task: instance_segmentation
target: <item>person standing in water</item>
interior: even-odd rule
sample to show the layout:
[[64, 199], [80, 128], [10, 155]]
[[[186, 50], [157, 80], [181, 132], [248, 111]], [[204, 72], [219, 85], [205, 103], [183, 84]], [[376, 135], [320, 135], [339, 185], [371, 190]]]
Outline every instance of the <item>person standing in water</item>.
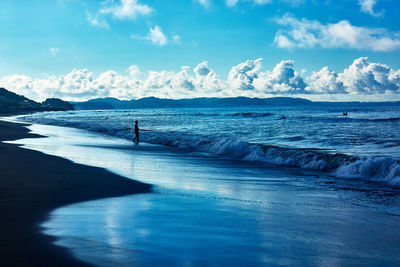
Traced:
[[134, 128], [135, 132], [135, 136], [133, 140], [134, 144], [136, 140], [137, 145], [138, 143], [139, 145], [139, 131], [138, 122], [136, 119], [135, 124], [135, 130]]

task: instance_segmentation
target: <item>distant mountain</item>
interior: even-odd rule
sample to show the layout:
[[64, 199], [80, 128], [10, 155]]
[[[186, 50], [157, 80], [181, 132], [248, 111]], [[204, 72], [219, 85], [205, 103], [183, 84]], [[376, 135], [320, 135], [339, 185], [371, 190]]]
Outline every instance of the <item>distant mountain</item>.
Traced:
[[9, 91], [4, 88], [0, 88], [0, 113], [5, 114], [23, 113], [25, 111], [33, 111], [40, 110], [42, 105], [25, 97], [14, 93]]
[[176, 99], [162, 99], [154, 97], [148, 97], [135, 100], [119, 100], [115, 98], [104, 98], [94, 99], [84, 102], [71, 102], [75, 109], [79, 110], [108, 109], [129, 109], [152, 108], [178, 108], [201, 107], [221, 107], [244, 106], [275, 106], [282, 105], [280, 106], [305, 105], [312, 103], [312, 101], [306, 99], [285, 97], [263, 98], [249, 98], [245, 97], [225, 98], [204, 98], [182, 99], [174, 100]]
[[40, 111], [53, 111], [70, 110], [74, 109], [72, 105], [67, 102], [63, 101], [59, 99], [48, 99], [42, 103], [39, 103], [29, 99], [21, 95], [16, 94], [7, 90], [4, 88], [0, 88], [0, 115], [8, 115], [21, 114]]

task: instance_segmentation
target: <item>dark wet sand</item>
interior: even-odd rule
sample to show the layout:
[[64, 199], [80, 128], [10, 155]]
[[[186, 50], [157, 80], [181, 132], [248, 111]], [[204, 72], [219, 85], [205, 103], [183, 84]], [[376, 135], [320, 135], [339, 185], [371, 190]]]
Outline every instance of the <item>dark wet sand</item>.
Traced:
[[[21, 148], [16, 145], [0, 142], [0, 149], [0, 266], [87, 266], [88, 264], [75, 260], [67, 249], [51, 244], [56, 240], [52, 237], [42, 234], [39, 224], [46, 220], [49, 212], [61, 206], [73, 203], [101, 198], [118, 196], [136, 193], [143, 193], [151, 191], [150, 185], [134, 181], [114, 174], [104, 169], [75, 164], [68, 160]], [[0, 121], [0, 141], [13, 140], [24, 138], [40, 137], [29, 133], [23, 125]]]

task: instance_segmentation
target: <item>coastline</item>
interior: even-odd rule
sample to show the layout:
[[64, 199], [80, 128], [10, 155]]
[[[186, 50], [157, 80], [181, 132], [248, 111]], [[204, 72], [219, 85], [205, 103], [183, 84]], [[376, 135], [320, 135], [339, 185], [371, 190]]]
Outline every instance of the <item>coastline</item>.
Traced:
[[[41, 233], [40, 223], [44, 222], [52, 210], [65, 205], [90, 200], [139, 193], [151, 192], [151, 185], [134, 181], [112, 173], [104, 169], [77, 164], [65, 159], [26, 149], [21, 148], [17, 145], [0, 142], [0, 206], [2, 214], [0, 222], [0, 264], [7, 266], [45, 266], [49, 264], [56, 266], [88, 266], [88, 264], [81, 262], [74, 258], [68, 250], [52, 244], [56, 238]], [[0, 141], [8, 141], [26, 138], [42, 137], [29, 133], [28, 129], [24, 127], [29, 124], [19, 124], [0, 121]]]
[[[78, 163], [80, 167], [95, 166], [125, 177], [153, 185], [153, 193], [106, 198], [80, 202], [83, 194], [64, 192], [60, 205], [54, 203], [65, 188], [65, 177], [52, 186], [60, 187], [58, 192], [48, 193], [49, 182], [40, 177], [29, 185], [29, 194], [17, 194], [14, 199], [44, 191], [43, 198], [52, 198], [51, 201], [35, 198], [44, 206], [41, 217], [29, 225], [17, 222], [32, 222], [31, 216], [38, 218], [38, 209], [30, 211], [32, 204], [25, 200], [23, 219], [18, 220], [19, 202], [15, 200], [13, 205], [7, 205], [15, 214], [12, 219], [6, 218], [10, 224], [0, 224], [16, 232], [31, 231], [30, 236], [26, 234], [10, 234], [4, 244], [12, 242], [14, 249], [7, 249], [23, 259], [27, 258], [28, 262], [15, 262], [6, 265], [33, 265], [42, 266], [51, 263], [63, 266], [85, 266], [84, 262], [96, 266], [129, 266], [180, 265], [191, 263], [227, 264], [260, 266], [274, 264], [297, 265], [355, 265], [359, 264], [396, 266], [399, 261], [397, 248], [400, 232], [391, 226], [399, 224], [398, 190], [392, 190], [378, 186], [320, 176], [302, 170], [276, 167], [188, 154], [167, 147], [143, 143], [139, 146], [132, 146], [131, 141], [73, 128], [38, 124], [33, 123], [26, 128], [11, 124], [2, 131], [7, 137], [7, 129], [13, 134], [19, 133], [14, 128], [22, 129], [22, 136], [29, 131], [48, 138], [32, 138], [6, 143], [24, 146], [18, 153], [33, 151], [19, 161], [37, 157], [35, 150], [67, 164], [62, 164], [52, 172], [64, 176], [65, 169]], [[71, 175], [68, 180], [68, 189], [81, 190], [82, 184]], [[97, 185], [98, 177], [82, 185], [96, 186], [103, 195], [110, 190]], [[33, 173], [40, 167], [19, 164], [19, 175], [26, 169]], [[13, 184], [9, 181], [7, 189], [12, 193]], [[23, 244], [25, 251], [17, 251], [19, 244]], [[5, 152], [3, 158], [15, 162]], [[24, 236], [29, 236], [29, 244], [25, 244]], [[79, 203], [65, 205], [66, 200]], [[79, 196], [77, 200], [70, 200], [73, 195]], [[48, 208], [50, 202], [55, 209]], [[38, 179], [42, 184], [36, 185]], [[23, 254], [30, 253], [29, 258]]]

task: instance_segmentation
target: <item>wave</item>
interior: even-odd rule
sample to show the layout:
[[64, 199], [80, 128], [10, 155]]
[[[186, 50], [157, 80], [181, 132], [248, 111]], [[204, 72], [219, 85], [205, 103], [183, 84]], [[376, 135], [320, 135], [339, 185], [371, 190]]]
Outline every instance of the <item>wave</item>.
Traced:
[[[393, 158], [389, 157], [361, 157], [348, 155], [339, 153], [333, 154], [321, 150], [313, 149], [293, 148], [262, 144], [249, 143], [234, 137], [216, 137], [191, 134], [184, 132], [176, 132], [172, 131], [166, 132], [153, 131], [142, 134], [141, 138], [143, 142], [187, 149], [195, 152], [206, 153], [215, 156], [251, 161], [264, 162], [269, 164], [321, 171], [339, 178], [345, 178], [367, 180], [379, 182], [393, 186], [400, 186], [400, 162]], [[133, 132], [127, 130], [125, 126], [120, 124], [106, 125], [100, 122], [97, 124], [85, 121], [75, 122], [68, 120], [54, 119], [43, 117], [23, 117], [22, 120], [38, 123], [72, 127], [98, 132], [120, 137], [131, 140], [133, 137]]]
[[212, 155], [249, 161], [263, 162], [274, 165], [285, 166], [314, 170], [324, 172], [339, 178], [346, 178], [367, 180], [384, 183], [393, 186], [400, 186], [400, 164], [396, 159], [389, 157], [379, 157], [373, 158], [352, 156], [339, 153], [333, 154], [318, 150], [295, 148], [291, 148], [261, 144], [249, 143], [239, 139], [231, 137], [223, 137], [216, 139], [210, 139], [199, 136], [188, 135], [184, 133], [174, 132], [168, 133], [152, 133], [144, 138], [145, 142], [170, 146], [184, 148], [199, 152], [205, 152]]

